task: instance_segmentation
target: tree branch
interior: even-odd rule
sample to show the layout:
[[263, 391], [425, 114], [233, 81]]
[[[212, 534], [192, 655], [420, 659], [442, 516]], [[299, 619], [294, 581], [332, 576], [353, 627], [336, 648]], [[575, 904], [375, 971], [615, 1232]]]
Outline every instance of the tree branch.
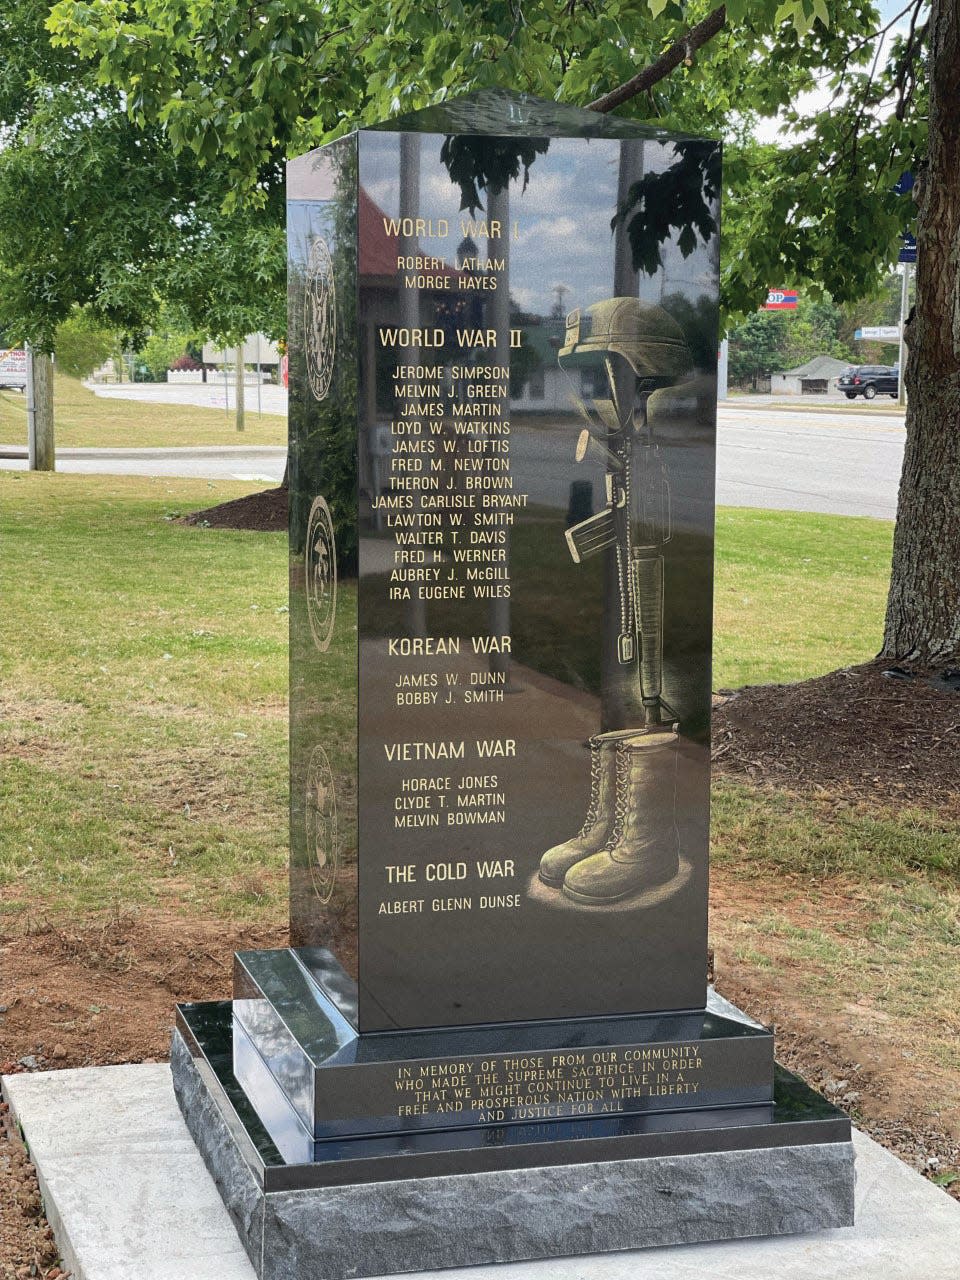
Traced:
[[724, 27], [726, 19], [726, 5], [720, 5], [652, 63], [635, 76], [608, 93], [588, 104], [588, 108], [600, 112], [608, 112], [641, 93], [650, 89], [682, 63], [690, 64], [694, 52], [708, 42]]

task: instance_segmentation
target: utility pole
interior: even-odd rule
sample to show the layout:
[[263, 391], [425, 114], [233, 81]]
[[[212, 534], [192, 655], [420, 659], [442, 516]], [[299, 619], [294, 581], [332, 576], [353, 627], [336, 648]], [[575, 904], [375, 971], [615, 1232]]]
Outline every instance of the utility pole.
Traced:
[[235, 368], [236, 430], [242, 433], [245, 429], [245, 396], [243, 355], [244, 351], [244, 335], [237, 337]]
[[721, 340], [718, 352], [717, 385], [717, 400], [726, 400], [728, 396], [729, 370], [729, 340], [725, 335]]
[[257, 405], [258, 417], [262, 417], [262, 381], [261, 358], [261, 335], [259, 329], [256, 336], [256, 354], [257, 376]]
[[30, 344], [26, 344], [27, 364], [26, 402], [28, 425], [28, 469], [39, 471], [53, 471], [55, 467], [53, 380], [52, 359], [48, 353], [36, 352]]
[[902, 267], [901, 304], [898, 367], [898, 403], [904, 407], [906, 403], [906, 384], [905, 377], [906, 347], [904, 335], [906, 322], [909, 310], [910, 263], [904, 260]]

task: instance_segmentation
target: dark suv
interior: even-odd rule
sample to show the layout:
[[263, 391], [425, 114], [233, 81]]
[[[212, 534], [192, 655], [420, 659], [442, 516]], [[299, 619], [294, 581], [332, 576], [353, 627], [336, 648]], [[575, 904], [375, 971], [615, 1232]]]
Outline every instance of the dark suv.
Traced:
[[837, 380], [836, 386], [849, 399], [853, 399], [862, 394], [866, 400], [872, 400], [878, 394], [889, 394], [892, 398], [897, 399], [899, 390], [899, 366], [871, 366], [865, 365], [848, 368]]

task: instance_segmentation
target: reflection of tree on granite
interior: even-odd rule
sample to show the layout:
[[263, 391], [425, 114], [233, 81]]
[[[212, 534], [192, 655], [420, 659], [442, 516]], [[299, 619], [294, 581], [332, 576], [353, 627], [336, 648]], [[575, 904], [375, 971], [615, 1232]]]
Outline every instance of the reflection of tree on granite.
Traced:
[[714, 211], [719, 199], [721, 184], [721, 151], [717, 144], [701, 140], [688, 139], [674, 142], [676, 162], [661, 172], [649, 170], [629, 186], [624, 200], [611, 222], [612, 229], [626, 228], [634, 270], [653, 276], [663, 265], [661, 246], [677, 233], [676, 244], [684, 258], [688, 258], [701, 243], [706, 244], [717, 234], [718, 226]]
[[337, 283], [335, 294], [336, 316], [331, 318], [339, 339], [328, 381], [328, 392], [321, 401], [315, 398], [307, 368], [308, 335], [303, 327], [308, 279], [306, 262], [290, 266], [288, 288], [292, 298], [305, 300], [290, 307], [291, 331], [289, 335], [290, 379], [289, 415], [301, 424], [296, 434], [297, 452], [291, 453], [289, 470], [291, 550], [295, 553], [303, 549], [311, 503], [319, 491], [327, 498], [337, 536], [337, 550], [341, 576], [354, 576], [357, 563], [356, 492], [356, 411], [357, 393], [356, 328], [356, 210], [352, 196], [357, 184], [357, 154], [355, 141], [349, 138], [330, 146], [326, 154], [335, 171], [335, 193], [326, 230], [332, 262], [332, 277]]
[[480, 192], [493, 193], [507, 190], [510, 181], [519, 179], [522, 168], [524, 191], [528, 185], [531, 167], [537, 157], [547, 152], [550, 142], [548, 138], [524, 137], [497, 137], [462, 135], [447, 135], [441, 149], [440, 158], [453, 182], [461, 188], [461, 210], [468, 210], [471, 215], [484, 207]]
[[[681, 292], [673, 292], [664, 296], [661, 301], [662, 307], [679, 326], [690, 351], [694, 367], [698, 372], [711, 371], [710, 382], [714, 382], [712, 375], [719, 343], [718, 324], [718, 311], [715, 298], [703, 293], [694, 301]], [[715, 382], [711, 388], [714, 403], [716, 399]]]

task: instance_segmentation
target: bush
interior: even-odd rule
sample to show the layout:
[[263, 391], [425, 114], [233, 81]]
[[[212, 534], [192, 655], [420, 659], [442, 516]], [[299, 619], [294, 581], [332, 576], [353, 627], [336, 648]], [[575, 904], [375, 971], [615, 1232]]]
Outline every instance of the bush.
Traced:
[[171, 371], [197, 371], [203, 368], [201, 363], [189, 354], [184, 354], [172, 362], [169, 367]]
[[55, 342], [56, 364], [58, 370], [78, 378], [87, 378], [118, 348], [118, 335], [100, 324], [81, 308], [76, 308], [72, 315], [58, 326]]
[[185, 356], [190, 334], [182, 331], [165, 330], [155, 332], [149, 336], [137, 356], [138, 362], [146, 366], [148, 378], [152, 381], [164, 381], [168, 370], [180, 359]]

